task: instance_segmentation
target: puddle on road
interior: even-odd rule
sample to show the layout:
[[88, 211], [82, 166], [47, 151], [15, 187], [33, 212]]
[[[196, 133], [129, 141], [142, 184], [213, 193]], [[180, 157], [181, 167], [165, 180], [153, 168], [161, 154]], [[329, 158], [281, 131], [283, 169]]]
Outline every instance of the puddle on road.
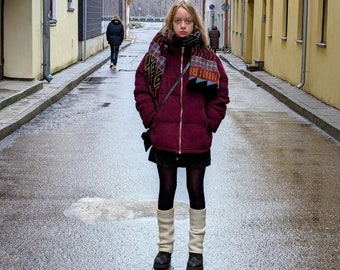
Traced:
[[[85, 197], [70, 205], [71, 206], [64, 211], [64, 216], [78, 219], [83, 222], [92, 224], [97, 222], [110, 221], [125, 220], [156, 216], [157, 201], [117, 201], [112, 199], [98, 198], [93, 198]], [[175, 219], [185, 219], [188, 215], [188, 204], [181, 202], [175, 202]]]

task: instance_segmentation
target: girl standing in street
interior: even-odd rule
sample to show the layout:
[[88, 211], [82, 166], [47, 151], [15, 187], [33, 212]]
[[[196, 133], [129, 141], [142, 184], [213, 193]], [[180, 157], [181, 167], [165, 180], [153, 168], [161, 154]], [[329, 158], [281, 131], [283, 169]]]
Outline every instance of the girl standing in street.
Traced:
[[[226, 106], [229, 102], [228, 91], [228, 78], [220, 60], [210, 48], [205, 28], [194, 6], [190, 0], [177, 0], [168, 11], [163, 28], [154, 38], [150, 44], [149, 49], [137, 69], [135, 77], [135, 86], [134, 95], [137, 109], [145, 127], [150, 129], [150, 137], [153, 144], [149, 154], [149, 160], [156, 163], [159, 176], [159, 191], [157, 215], [159, 234], [158, 246], [159, 251], [154, 261], [154, 269], [168, 269], [171, 264], [171, 258], [174, 242], [174, 200], [177, 183], [177, 168], [182, 167], [186, 168], [186, 180], [190, 203], [189, 214], [190, 222], [187, 269], [203, 270], [203, 242], [206, 229], [206, 210], [204, 190], [204, 180], [205, 170], [211, 161], [210, 150], [212, 142], [212, 133], [216, 132], [226, 113]], [[175, 84], [174, 90], [169, 96], [169, 91]]]

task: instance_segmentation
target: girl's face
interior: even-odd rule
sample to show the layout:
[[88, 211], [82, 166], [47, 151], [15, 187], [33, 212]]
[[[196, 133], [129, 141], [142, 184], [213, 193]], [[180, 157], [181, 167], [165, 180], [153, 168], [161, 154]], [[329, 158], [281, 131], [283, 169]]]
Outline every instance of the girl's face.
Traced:
[[189, 35], [193, 32], [194, 27], [194, 23], [190, 15], [187, 10], [182, 7], [181, 7], [176, 11], [173, 22], [173, 27], [175, 34], [179, 37], [185, 37]]

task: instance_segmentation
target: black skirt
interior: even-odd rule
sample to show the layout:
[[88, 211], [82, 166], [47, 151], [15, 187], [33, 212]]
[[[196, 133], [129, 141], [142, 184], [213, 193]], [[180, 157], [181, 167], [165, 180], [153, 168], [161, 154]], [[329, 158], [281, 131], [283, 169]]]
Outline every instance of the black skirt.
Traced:
[[158, 150], [152, 147], [149, 154], [149, 161], [153, 162], [160, 166], [173, 168], [182, 167], [208, 167], [211, 163], [211, 155], [210, 150], [206, 152], [197, 154], [197, 153], [182, 154], [178, 154], [168, 151]]

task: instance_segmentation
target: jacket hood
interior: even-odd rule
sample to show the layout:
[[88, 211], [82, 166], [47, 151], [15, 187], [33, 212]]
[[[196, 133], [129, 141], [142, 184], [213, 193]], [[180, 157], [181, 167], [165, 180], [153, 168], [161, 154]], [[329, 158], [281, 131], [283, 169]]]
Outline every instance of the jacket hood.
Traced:
[[120, 22], [121, 24], [121, 20], [120, 17], [116, 15], [116, 17], [115, 15], [112, 19], [112, 21]]

